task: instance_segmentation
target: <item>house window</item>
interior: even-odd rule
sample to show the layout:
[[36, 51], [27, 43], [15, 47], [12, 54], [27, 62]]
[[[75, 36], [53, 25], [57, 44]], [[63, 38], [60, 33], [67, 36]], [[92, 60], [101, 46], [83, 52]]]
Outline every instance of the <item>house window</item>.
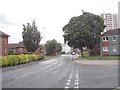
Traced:
[[103, 51], [108, 51], [108, 47], [103, 47]]
[[5, 52], [7, 52], [6, 48], [5, 47]]
[[6, 39], [5, 41], [4, 41], [6, 45], [7, 43]]
[[116, 46], [113, 46], [113, 51], [116, 51]]
[[104, 37], [103, 36], [102, 41], [108, 41], [108, 37]]
[[19, 48], [20, 53], [22, 50], [22, 48]]
[[113, 37], [113, 41], [116, 41], [116, 37]]

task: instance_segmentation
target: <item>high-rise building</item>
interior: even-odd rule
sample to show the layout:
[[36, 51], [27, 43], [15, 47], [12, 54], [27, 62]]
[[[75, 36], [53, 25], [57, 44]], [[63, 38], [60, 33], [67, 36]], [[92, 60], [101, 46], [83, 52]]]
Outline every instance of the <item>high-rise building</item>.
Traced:
[[118, 28], [118, 15], [117, 14], [107, 13], [103, 13], [99, 15], [104, 19], [104, 23], [106, 26], [106, 27], [103, 32], [105, 32], [109, 30]]
[[120, 0], [118, 3], [118, 28], [120, 28]]

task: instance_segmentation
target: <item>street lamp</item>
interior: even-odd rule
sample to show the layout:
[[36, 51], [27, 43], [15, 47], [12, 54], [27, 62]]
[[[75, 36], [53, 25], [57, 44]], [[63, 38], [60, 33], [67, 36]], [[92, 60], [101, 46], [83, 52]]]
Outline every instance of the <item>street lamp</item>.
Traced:
[[45, 28], [43, 28], [43, 32], [44, 42], [43, 49], [44, 47], [44, 57], [45, 55]]

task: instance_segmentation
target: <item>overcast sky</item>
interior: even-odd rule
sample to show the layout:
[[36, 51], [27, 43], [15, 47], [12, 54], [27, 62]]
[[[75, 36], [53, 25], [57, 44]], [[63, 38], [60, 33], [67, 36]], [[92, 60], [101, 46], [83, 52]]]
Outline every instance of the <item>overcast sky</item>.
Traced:
[[62, 27], [63, 27], [67, 24], [71, 17], [78, 16], [82, 14], [82, 10], [96, 14], [100, 15], [99, 14], [104, 12], [111, 13], [118, 13], [118, 1], [120, 0], [1, 0], [0, 3], [0, 31], [2, 31], [10, 35], [9, 39], [9, 43], [17, 43], [20, 41], [22, 41], [22, 34], [21, 36], [22, 28], [22, 24], [26, 24], [28, 22], [32, 23], [30, 22], [34, 19], [36, 19], [36, 24], [38, 27], [38, 29], [41, 33], [42, 31], [42, 36], [44, 37], [41, 43], [43, 43], [48, 40], [50, 40], [54, 38], [59, 42], [63, 43], [64, 42], [63, 39], [62, 34], [63, 36]]

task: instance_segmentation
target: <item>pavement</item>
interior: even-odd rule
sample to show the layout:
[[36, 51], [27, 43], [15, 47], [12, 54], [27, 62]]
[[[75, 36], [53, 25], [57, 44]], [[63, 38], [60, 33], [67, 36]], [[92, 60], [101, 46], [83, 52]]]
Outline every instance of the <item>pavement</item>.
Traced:
[[118, 65], [118, 60], [87, 60], [77, 59], [79, 60], [74, 60], [76, 63], [90, 65]]
[[[10, 70], [9, 70], [2, 72], [2, 88], [65, 88], [63, 89], [74, 88], [76, 89], [81, 88], [113, 88], [118, 87], [118, 68], [116, 64], [110, 65], [99, 65], [94, 62], [92, 66], [89, 61], [85, 61], [79, 60], [72, 61], [72, 58], [69, 56], [71, 55], [63, 55], [44, 62], [38, 61], [37, 62], [37, 63], [29, 65], [23, 67]], [[78, 62], [76, 63], [75, 61], [80, 61], [80, 63]]]

